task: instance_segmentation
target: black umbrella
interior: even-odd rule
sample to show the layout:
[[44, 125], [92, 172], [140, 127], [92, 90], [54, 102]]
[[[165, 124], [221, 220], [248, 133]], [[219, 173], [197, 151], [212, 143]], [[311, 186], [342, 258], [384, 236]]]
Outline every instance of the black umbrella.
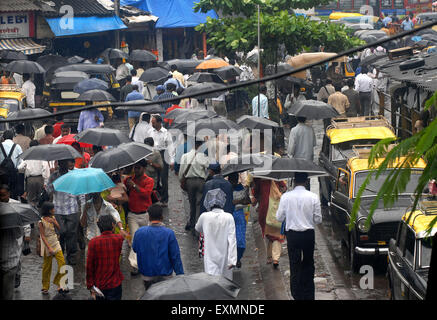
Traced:
[[84, 92], [75, 100], [80, 101], [93, 101], [91, 102], [98, 101], [116, 101], [116, 99], [109, 93], [103, 90], [95, 89]]
[[173, 60], [164, 61], [159, 63], [160, 66], [168, 70], [170, 70], [170, 69], [172, 65], [176, 65], [178, 71], [184, 74], [191, 74], [195, 72], [197, 70], [195, 69], [202, 61], [203, 60], [185, 59], [171, 59]]
[[104, 128], [91, 128], [83, 131], [73, 137], [79, 142], [91, 144], [99, 146], [114, 146], [132, 141], [121, 131], [116, 129]]
[[45, 70], [41, 65], [36, 62], [27, 60], [17, 60], [11, 62], [6, 66], [6, 70], [8, 71], [17, 73], [21, 74], [30, 73], [28, 74], [35, 73], [43, 73], [46, 71]]
[[221, 173], [223, 176], [227, 176], [233, 173], [238, 173], [257, 168], [262, 166], [264, 162], [264, 156], [257, 154], [249, 154], [245, 155], [230, 159], [225, 165], [224, 163]]
[[387, 54], [383, 52], [376, 52], [366, 57], [362, 60], [361, 61], [359, 65], [361, 66], [373, 64], [375, 62], [388, 56], [387, 55]]
[[204, 83], [195, 84], [190, 86], [189, 86], [184, 90], [183, 95], [188, 95], [205, 92], [207, 90], [215, 89], [216, 90], [224, 89], [224, 90], [211, 93], [195, 97], [197, 99], [201, 99], [214, 98], [220, 96], [225, 90], [226, 92], [226, 85], [217, 83], [204, 82]]
[[0, 50], [0, 59], [9, 60], [28, 60], [28, 58], [23, 52], [14, 50]]
[[136, 111], [150, 113], [157, 113], [161, 114], [166, 112], [166, 111], [160, 104], [146, 105], [148, 106], [140, 105], [151, 101], [143, 100], [134, 100], [125, 103], [124, 106], [117, 107], [116, 110], [119, 111]]
[[22, 118], [27, 117], [31, 117], [44, 116], [51, 115], [52, 113], [44, 109], [38, 108], [25, 108], [27, 109], [23, 109], [13, 112], [11, 112], [8, 116], [8, 120], [13, 120]]
[[240, 290], [238, 284], [222, 276], [212, 275], [203, 272], [189, 275], [179, 275], [167, 280], [156, 283], [150, 286], [141, 299], [144, 300], [227, 300], [236, 298]]
[[218, 134], [225, 130], [229, 130], [233, 129], [238, 130], [239, 128], [237, 124], [231, 120], [221, 116], [219, 116], [212, 118], [203, 118], [195, 121], [195, 128], [196, 136], [200, 132], [205, 135], [209, 135], [209, 132], [214, 132], [214, 134]]
[[190, 119], [191, 120], [197, 120], [205, 117], [213, 117], [217, 115], [215, 111], [209, 110], [198, 110], [192, 109], [178, 108], [171, 111], [163, 117], [166, 119], [179, 119], [183, 121]]
[[308, 160], [291, 158], [281, 158], [272, 156], [270, 160], [271, 160], [271, 164], [269, 168], [265, 167], [270, 164], [268, 160], [265, 160], [263, 168], [257, 168], [253, 169], [251, 173], [254, 178], [260, 178], [278, 181], [289, 179], [294, 177], [294, 173], [299, 172], [304, 172], [313, 177], [324, 176], [329, 174], [321, 167]]
[[134, 61], [138, 61], [147, 62], [156, 61], [157, 59], [156, 55], [151, 52], [150, 51], [137, 49], [138, 50], [133, 50], [130, 54], [130, 60]]
[[92, 78], [90, 79], [82, 80], [76, 84], [73, 90], [75, 92], [81, 94], [87, 91], [96, 89], [103, 90], [108, 90], [109, 86], [107, 82], [96, 78]]
[[29, 204], [9, 202], [8, 203], [0, 202], [0, 229], [6, 229], [20, 227], [33, 223], [38, 222], [41, 218], [36, 208]]
[[187, 79], [187, 81], [192, 82], [202, 83], [205, 82], [217, 83], [224, 84], [224, 82], [222, 78], [218, 75], [214, 73], [200, 72], [196, 72]]
[[121, 144], [114, 148], [97, 153], [90, 162], [88, 166], [95, 168], [100, 168], [107, 173], [115, 171], [132, 165], [145, 158], [153, 152], [153, 148], [149, 146], [142, 143], [132, 142]]
[[0, 63], [0, 70], [6, 70], [7, 63], [6, 65], [6, 63]]
[[338, 111], [333, 107], [325, 102], [314, 100], [302, 100], [298, 101], [291, 106], [289, 113], [297, 117], [304, 117], [308, 119], [325, 119], [338, 117], [339, 115]]
[[116, 71], [117, 70], [110, 65], [106, 64], [88, 64], [78, 63], [76, 64], [72, 64], [61, 67], [58, 68], [54, 70], [55, 72], [68, 71], [81, 71], [86, 73], [95, 74], [106, 74], [111, 73]]
[[69, 57], [67, 60], [68, 63], [73, 64], [80, 63], [84, 61], [86, 59], [84, 58], [76, 55], [72, 57]]
[[69, 159], [82, 158], [82, 155], [75, 150], [74, 148], [69, 145], [63, 144], [49, 144], [45, 145], [40, 145], [31, 147], [22, 153], [19, 157], [24, 160], [34, 160], [53, 161], [58, 160]]
[[223, 79], [232, 79], [240, 75], [242, 71], [242, 70], [232, 65], [228, 65], [230, 66], [225, 66], [220, 68], [214, 69], [214, 71], [213, 72], [217, 74]]
[[273, 121], [267, 119], [249, 115], [243, 115], [236, 120], [236, 123], [241, 126], [244, 127], [251, 129], [270, 129], [274, 127], [279, 127], [279, 124]]
[[66, 58], [62, 56], [58, 55], [49, 54], [49, 55], [40, 56], [36, 61], [38, 63], [46, 70], [54, 66], [60, 66], [68, 64], [68, 62]]
[[124, 58], [125, 59], [129, 59], [129, 55], [125, 52], [119, 49], [113, 48], [108, 48], [104, 50], [101, 55], [109, 59], [120, 59]]
[[152, 82], [161, 80], [165, 80], [169, 75], [169, 71], [161, 67], [154, 67], [148, 69], [143, 72], [139, 79], [140, 81], [147, 82]]
[[365, 42], [369, 44], [369, 43], [373, 43], [377, 41], [378, 40], [375, 36], [371, 35], [365, 35], [360, 38], [365, 41]]

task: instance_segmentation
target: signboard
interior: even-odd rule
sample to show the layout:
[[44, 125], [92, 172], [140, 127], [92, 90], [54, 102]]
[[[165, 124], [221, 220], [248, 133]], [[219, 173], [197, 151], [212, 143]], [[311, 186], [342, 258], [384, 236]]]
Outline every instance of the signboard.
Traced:
[[9, 12], [5, 13], [0, 13], [0, 39], [15, 38], [27, 38], [33, 36], [33, 14], [29, 12]]

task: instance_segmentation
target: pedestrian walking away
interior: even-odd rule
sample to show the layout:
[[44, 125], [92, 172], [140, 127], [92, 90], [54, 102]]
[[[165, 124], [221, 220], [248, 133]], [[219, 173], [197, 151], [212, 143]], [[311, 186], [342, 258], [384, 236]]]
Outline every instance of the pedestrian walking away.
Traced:
[[355, 79], [355, 90], [359, 92], [360, 103], [361, 107], [361, 116], [369, 116], [371, 111], [371, 94], [373, 87], [373, 82], [372, 78], [367, 75], [368, 70], [366, 66], [363, 66], [361, 72]]
[[294, 180], [294, 189], [282, 195], [276, 215], [277, 220], [281, 222], [285, 221], [285, 232], [287, 240], [287, 245], [290, 263], [290, 287], [292, 296], [296, 300], [314, 300], [315, 296], [314, 275], [315, 269], [314, 265], [315, 225], [320, 224], [322, 221], [320, 201], [317, 195], [305, 189], [305, 184], [307, 183], [308, 175], [302, 172], [296, 172]]

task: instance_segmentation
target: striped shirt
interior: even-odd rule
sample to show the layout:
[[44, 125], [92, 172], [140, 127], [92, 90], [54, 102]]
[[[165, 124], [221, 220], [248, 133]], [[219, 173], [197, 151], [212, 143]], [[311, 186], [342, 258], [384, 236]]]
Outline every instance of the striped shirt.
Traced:
[[2, 229], [0, 233], [0, 246], [1, 250], [0, 255], [0, 267], [1, 271], [8, 271], [12, 269], [18, 265], [20, 260], [22, 247], [22, 239], [21, 241], [23, 235], [22, 228], [14, 228]]
[[49, 178], [47, 187], [47, 191], [49, 194], [53, 193], [53, 202], [55, 209], [55, 214], [64, 215], [68, 215], [81, 212], [78, 201], [79, 202], [84, 205], [85, 203], [85, 195], [81, 195], [77, 196], [67, 193], [63, 192], [55, 191], [53, 185], [54, 181], [61, 176], [59, 171], [55, 171]]
[[[171, 92], [165, 91], [165, 92], [159, 95], [157, 99], [158, 101], [166, 99], [175, 98], [176, 96]], [[167, 109], [171, 107], [173, 104], [173, 102], [169, 102], [167, 103], [163, 103], [161, 104], [163, 108], [167, 111]]]

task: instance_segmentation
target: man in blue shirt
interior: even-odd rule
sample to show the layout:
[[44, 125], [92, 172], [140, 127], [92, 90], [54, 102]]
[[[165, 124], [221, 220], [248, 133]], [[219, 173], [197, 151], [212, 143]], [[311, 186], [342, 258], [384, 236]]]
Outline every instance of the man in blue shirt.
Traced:
[[133, 240], [132, 247], [133, 251], [137, 254], [138, 267], [143, 279], [146, 290], [154, 283], [171, 278], [174, 271], [178, 275], [184, 274], [183, 266], [180, 255], [180, 251], [178, 243], [174, 233], [171, 229], [164, 227], [163, 222], [162, 207], [157, 204], [153, 204], [148, 209], [150, 225], [139, 228], [135, 233]]
[[[144, 100], [144, 95], [139, 92], [139, 88], [137, 84], [132, 86], [133, 91], [126, 95], [126, 102], [130, 101], [139, 100]], [[132, 128], [139, 119], [141, 112], [133, 111], [128, 111], [129, 130], [133, 129]]]
[[252, 115], [258, 117], [269, 119], [268, 108], [268, 99], [266, 96], [267, 90], [266, 86], [262, 85], [261, 84], [259, 91], [259, 98], [260, 108], [258, 108], [258, 96], [255, 96], [252, 100]]
[[[158, 96], [157, 100], [159, 101], [177, 97], [171, 92], [176, 91], [176, 87], [174, 83], [169, 83], [165, 86], [166, 90], [166, 91]], [[165, 102], [167, 103], [162, 103], [161, 105], [167, 112], [167, 109], [171, 107], [174, 104], [171, 102]]]
[[406, 16], [405, 20], [402, 22], [401, 27], [404, 31], [408, 31], [413, 29], [414, 25], [412, 21], [409, 16]]
[[[78, 133], [90, 128], [94, 128], [103, 126], [104, 118], [101, 112], [96, 108], [95, 109], [85, 110], [80, 113], [78, 125], [77, 129]], [[87, 103], [88, 106], [91, 103]]]
[[387, 27], [389, 23], [390, 24], [392, 22], [392, 18], [391, 17], [387, 15], [387, 17], [386, 15], [382, 21], [384, 25], [384, 27]]

